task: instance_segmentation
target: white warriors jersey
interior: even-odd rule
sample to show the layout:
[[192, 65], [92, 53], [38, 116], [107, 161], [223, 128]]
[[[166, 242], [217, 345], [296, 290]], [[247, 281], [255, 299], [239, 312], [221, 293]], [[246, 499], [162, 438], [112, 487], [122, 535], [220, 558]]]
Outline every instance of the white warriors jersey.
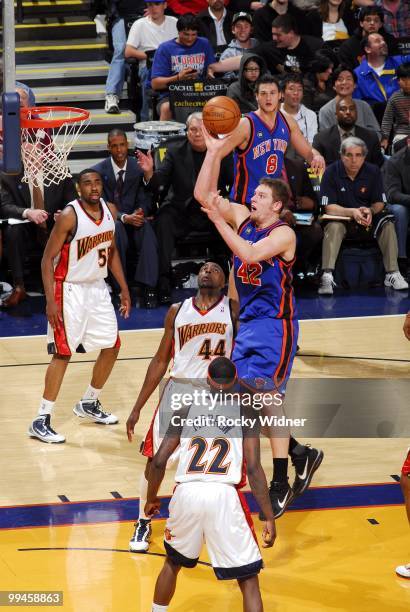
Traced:
[[185, 300], [178, 311], [174, 323], [174, 334], [173, 363], [170, 374], [174, 378], [206, 379], [210, 362], [214, 357], [223, 356], [230, 358], [233, 345], [233, 327], [229, 299], [223, 295], [208, 311], [200, 311], [195, 305], [193, 297]]
[[[241, 422], [241, 411], [238, 403], [235, 399], [226, 401], [222, 399], [214, 405], [208, 398], [199, 405], [195, 403], [183, 416], [178, 414], [179, 421], [175, 421], [175, 425], [183, 426], [180, 439], [179, 463], [176, 471], [175, 480], [179, 483], [195, 481], [215, 482], [235, 485], [244, 484], [245, 476], [243, 462], [243, 436]], [[233, 395], [228, 393], [228, 398]]]
[[77, 220], [76, 230], [71, 242], [65, 243], [55, 264], [54, 275], [56, 281], [64, 281], [76, 283], [84, 283], [93, 282], [106, 277], [109, 253], [109, 249], [114, 238], [115, 224], [110, 210], [104, 200], [100, 198], [101, 210], [101, 219], [97, 221], [85, 211], [80, 200], [76, 199], [66, 205], [73, 208], [76, 214]]

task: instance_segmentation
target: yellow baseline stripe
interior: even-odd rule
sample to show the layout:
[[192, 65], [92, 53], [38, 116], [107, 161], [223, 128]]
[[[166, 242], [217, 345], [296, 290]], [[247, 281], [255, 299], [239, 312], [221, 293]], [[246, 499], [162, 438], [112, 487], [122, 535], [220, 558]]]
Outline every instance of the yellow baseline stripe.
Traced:
[[63, 51], [67, 50], [94, 49], [101, 49], [106, 48], [107, 44], [100, 44], [94, 43], [96, 44], [90, 44], [68, 45], [56, 45], [41, 47], [37, 46], [29, 47], [16, 47], [15, 52], [41, 51], [54, 50], [59, 50]]
[[42, 68], [26, 70], [22, 68], [16, 70], [16, 73], [21, 75], [22, 74], [47, 73], [54, 73], [52, 72], [58, 73], [72, 71], [86, 71], [88, 67], [93, 70], [101, 70], [108, 71], [110, 65], [102, 66], [94, 66], [90, 65], [83, 67], [63, 67], [43, 69]]
[[[54, 6], [77, 5], [83, 4], [82, 0], [57, 0], [54, 2], [47, 1], [31, 2], [24, 2], [22, 3], [23, 7], [35, 7], [50, 6], [50, 7]], [[17, 6], [17, 3], [14, 3], [15, 7]]]
[[[45, 28], [66, 27], [73, 26], [92, 25], [93, 23], [91, 20], [86, 22], [72, 22], [62, 23], [40, 24], [18, 24], [14, 27], [17, 29], [24, 29]], [[0, 28], [1, 30], [4, 28]]]

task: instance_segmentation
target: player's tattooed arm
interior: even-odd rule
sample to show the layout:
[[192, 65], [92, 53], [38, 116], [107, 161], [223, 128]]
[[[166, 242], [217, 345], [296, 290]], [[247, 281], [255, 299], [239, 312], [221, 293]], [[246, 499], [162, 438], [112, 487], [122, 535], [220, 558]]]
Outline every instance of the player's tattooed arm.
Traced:
[[131, 443], [133, 437], [135, 424], [138, 422], [141, 410], [159, 384], [162, 379], [165, 375], [172, 356], [172, 348], [174, 333], [174, 324], [175, 318], [181, 304], [177, 303], [170, 307], [166, 316], [164, 326], [164, 333], [157, 351], [150, 363], [141, 389], [133, 408], [128, 418], [126, 426], [128, 439]]

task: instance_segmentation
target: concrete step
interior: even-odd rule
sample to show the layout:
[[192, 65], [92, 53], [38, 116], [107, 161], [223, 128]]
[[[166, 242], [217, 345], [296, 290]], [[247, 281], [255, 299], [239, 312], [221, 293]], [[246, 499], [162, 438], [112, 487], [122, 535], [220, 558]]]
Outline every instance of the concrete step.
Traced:
[[[80, 135], [77, 141], [74, 145], [70, 156], [70, 160], [84, 158], [88, 159], [105, 157], [107, 153], [107, 132], [91, 133], [87, 131]], [[132, 131], [127, 131], [127, 136], [131, 150], [133, 149], [135, 141], [135, 133]]]
[[16, 42], [25, 41], [31, 41], [35, 42], [41, 40], [51, 41], [58, 40], [63, 40], [70, 41], [74, 38], [79, 39], [83, 39], [91, 38], [96, 35], [96, 27], [94, 22], [90, 19], [80, 18], [76, 16], [48, 17], [37, 17], [25, 18], [23, 23], [15, 24], [15, 30]]
[[[22, 0], [24, 21], [29, 16], [38, 16], [59, 14], [82, 15], [89, 17], [91, 12], [91, 4], [90, 0]], [[15, 6], [17, 9], [17, 4], [15, 1]]]
[[75, 39], [70, 41], [38, 41], [35, 43], [28, 41], [23, 41], [16, 44], [16, 65], [37, 63], [41, 64], [64, 61], [69, 57], [73, 64], [78, 61], [88, 61], [101, 60], [105, 59], [105, 53], [107, 46], [105, 39], [90, 38], [79, 40]]
[[49, 88], [59, 86], [68, 86], [86, 84], [104, 84], [108, 75], [109, 65], [105, 60], [97, 60], [93, 62], [86, 61], [53, 63], [37, 64], [29, 64], [17, 67], [16, 72], [16, 78], [33, 88], [37, 88], [41, 86], [46, 86]]

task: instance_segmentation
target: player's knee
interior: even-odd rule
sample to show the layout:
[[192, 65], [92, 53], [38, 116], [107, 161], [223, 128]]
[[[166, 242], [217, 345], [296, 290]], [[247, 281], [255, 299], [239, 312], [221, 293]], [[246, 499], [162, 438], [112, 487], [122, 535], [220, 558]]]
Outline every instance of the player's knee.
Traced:
[[66, 355], [54, 354], [52, 358], [52, 362], [64, 362], [68, 363], [70, 360], [71, 359], [71, 355]]

